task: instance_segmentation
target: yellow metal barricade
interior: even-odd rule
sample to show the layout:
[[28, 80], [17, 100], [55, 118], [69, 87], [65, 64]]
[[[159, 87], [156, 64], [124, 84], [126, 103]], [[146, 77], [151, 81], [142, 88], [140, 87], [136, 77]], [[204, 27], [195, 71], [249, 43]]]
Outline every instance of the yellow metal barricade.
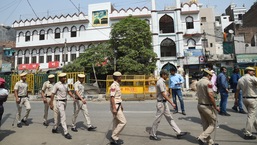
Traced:
[[[121, 85], [122, 99], [125, 100], [136, 100], [155, 99], [156, 97], [156, 92], [155, 88], [156, 80], [155, 78], [150, 78], [149, 80], [149, 76], [141, 75], [123, 75], [122, 78]], [[110, 98], [110, 87], [114, 80], [112, 75], [108, 75], [106, 81], [106, 99], [109, 100]]]
[[[27, 84], [28, 82], [28, 93], [34, 94], [34, 74], [27, 74], [26, 79]], [[14, 74], [13, 76], [12, 74], [11, 81], [11, 87], [10, 89], [13, 94], [14, 92], [14, 87], [16, 83], [17, 82], [21, 80], [20, 76], [16, 74]]]

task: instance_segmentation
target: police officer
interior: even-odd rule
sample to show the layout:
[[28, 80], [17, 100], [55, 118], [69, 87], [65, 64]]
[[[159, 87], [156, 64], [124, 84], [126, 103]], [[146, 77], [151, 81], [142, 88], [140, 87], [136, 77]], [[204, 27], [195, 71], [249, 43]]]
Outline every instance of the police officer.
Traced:
[[187, 132], [181, 132], [181, 131], [175, 122], [172, 116], [171, 115], [168, 103], [166, 102], [169, 102], [175, 109], [176, 105], [169, 99], [167, 90], [166, 89], [165, 81], [168, 77], [168, 72], [165, 70], [161, 70], [160, 74], [160, 78], [157, 82], [156, 88], [157, 92], [157, 102], [156, 106], [157, 110], [155, 120], [153, 123], [152, 128], [150, 134], [150, 140], [154, 140], [158, 141], [162, 140], [156, 135], [157, 129], [163, 115], [167, 118], [166, 119], [172, 128], [176, 133], [177, 134], [177, 138], [179, 139], [183, 136], [187, 134]]
[[7, 98], [9, 94], [9, 93], [5, 88], [5, 80], [2, 78], [0, 78], [0, 126], [1, 128], [1, 124], [2, 116], [4, 112], [4, 110], [3, 103], [6, 102]]
[[[58, 109], [60, 116], [61, 124], [63, 128], [64, 132], [64, 134], [65, 138], [70, 139], [72, 139], [72, 137], [68, 132], [66, 122], [66, 113], [65, 113], [67, 102], [67, 94], [69, 94], [74, 100], [74, 97], [69, 88], [67, 83], [66, 82], [66, 73], [62, 73], [58, 75], [59, 79], [59, 82], [56, 83], [53, 88], [51, 97], [50, 106], [51, 110], [54, 106], [53, 105], [54, 95], [56, 95], [56, 105]], [[58, 132], [57, 131], [57, 128], [53, 128], [52, 131], [54, 133]]]
[[[25, 124], [27, 126], [29, 125], [27, 121], [27, 119], [29, 115], [31, 108], [31, 107], [28, 96], [28, 85], [26, 81], [26, 77], [27, 73], [25, 72], [21, 74], [20, 73], [21, 80], [17, 82], [16, 83], [14, 87], [14, 93], [16, 100], [17, 108], [18, 110], [16, 118], [18, 120], [17, 127], [21, 128], [22, 126], [21, 122]], [[25, 115], [21, 121], [21, 117], [22, 105], [24, 105], [26, 109], [26, 111]]]
[[127, 122], [125, 117], [123, 113], [123, 109], [121, 95], [121, 91], [120, 87], [121, 79], [122, 74], [119, 72], [114, 72], [113, 75], [114, 82], [111, 84], [110, 91], [110, 103], [111, 111], [113, 115], [113, 129], [111, 137], [111, 144], [115, 145], [119, 145], [124, 143], [123, 140], [119, 139], [119, 135], [120, 133], [124, 128]]
[[246, 129], [245, 127], [244, 134], [244, 139], [249, 140], [253, 140], [257, 138], [252, 134], [253, 126], [257, 131], [257, 120], [256, 116], [257, 108], [257, 79], [254, 75], [255, 73], [255, 69], [251, 67], [248, 67], [245, 69], [246, 73], [246, 74], [238, 80], [237, 88], [236, 93], [236, 102], [238, 101], [239, 93], [240, 95], [240, 90], [242, 90], [243, 102], [248, 111], [247, 116]]
[[77, 132], [78, 131], [76, 127], [76, 119], [80, 110], [82, 110], [84, 116], [87, 123], [88, 132], [96, 129], [98, 127], [96, 127], [92, 125], [91, 126], [91, 122], [88, 111], [85, 97], [84, 96], [84, 88], [85, 90], [83, 83], [84, 83], [85, 75], [83, 74], [78, 74], [78, 80], [74, 85], [75, 96], [75, 100], [73, 104], [74, 104], [74, 112], [72, 122], [72, 126], [71, 130], [75, 132]]
[[211, 139], [211, 134], [214, 130], [216, 126], [217, 118], [217, 114], [215, 110], [220, 111], [219, 108], [217, 108], [214, 96], [213, 87], [213, 85], [211, 81], [210, 81], [212, 77], [213, 73], [210, 71], [205, 69], [204, 71], [203, 69], [203, 78], [199, 80], [199, 81], [197, 84], [197, 88], [198, 104], [197, 108], [201, 118], [203, 129], [204, 130], [197, 139], [199, 144], [202, 145], [204, 145], [205, 140], [208, 144], [209, 145], [219, 145], [216, 143]]
[[48, 126], [48, 121], [47, 123], [48, 115], [49, 103], [51, 99], [52, 90], [55, 83], [54, 80], [55, 76], [52, 74], [51, 73], [48, 77], [48, 81], [44, 82], [42, 89], [42, 92], [41, 93], [44, 105], [44, 109], [43, 124], [44, 126]]

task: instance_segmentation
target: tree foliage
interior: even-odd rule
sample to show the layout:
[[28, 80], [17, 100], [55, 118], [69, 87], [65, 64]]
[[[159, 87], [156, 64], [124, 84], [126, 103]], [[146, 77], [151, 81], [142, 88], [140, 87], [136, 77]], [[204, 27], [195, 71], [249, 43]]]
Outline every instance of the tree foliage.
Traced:
[[153, 72], [156, 67], [156, 61], [155, 59], [157, 55], [153, 52], [152, 41], [152, 37], [151, 32], [149, 26], [146, 22], [147, 21], [143, 20], [130, 16], [113, 25], [110, 42], [112, 49], [113, 47], [116, 51], [117, 65], [117, 70], [122, 72], [126, 74], [148, 74], [152, 72]]

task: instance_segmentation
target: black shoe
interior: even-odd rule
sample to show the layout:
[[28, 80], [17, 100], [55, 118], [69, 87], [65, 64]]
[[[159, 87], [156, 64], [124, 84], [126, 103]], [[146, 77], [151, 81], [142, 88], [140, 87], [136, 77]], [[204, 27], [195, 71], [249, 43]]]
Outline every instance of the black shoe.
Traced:
[[187, 132], [179, 132], [181, 133], [177, 135], [177, 139], [181, 139], [181, 137], [187, 135], [189, 133]]
[[56, 129], [52, 129], [52, 133], [59, 133], [57, 127]]
[[120, 144], [124, 144], [124, 141], [121, 139], [119, 139], [116, 141]]
[[225, 111], [224, 116], [232, 116], [226, 112]]
[[250, 136], [245, 135], [244, 138], [246, 140], [255, 140], [256, 138], [256, 137], [252, 135]]
[[213, 143], [215, 144], [211, 144], [214, 145], [220, 145], [217, 143]]
[[28, 122], [27, 121], [27, 120], [22, 119], [21, 122], [25, 124], [27, 126], [29, 126]]
[[119, 145], [124, 143], [123, 140], [114, 140], [111, 136], [111, 140], [110, 144], [113, 145]]
[[72, 139], [72, 136], [68, 133], [64, 135], [66, 139]]
[[44, 127], [45, 126], [49, 126], [50, 125], [46, 122], [43, 122]]
[[74, 132], [78, 132], [77, 128], [75, 127], [70, 129]]
[[244, 110], [240, 110], [239, 113], [246, 114], [247, 114]]
[[225, 114], [221, 112], [220, 111], [219, 115], [224, 116], [225, 116]]
[[178, 111], [174, 111], [173, 114], [179, 113], [178, 112]]
[[182, 114], [185, 115], [186, 115], [185, 111], [182, 111]]
[[236, 112], [238, 112], [238, 110], [236, 106], [233, 106], [232, 109]]
[[18, 128], [22, 128], [22, 124], [20, 123], [18, 123], [17, 126]]
[[199, 138], [197, 138], [198, 144], [200, 145], [204, 145], [204, 142]]
[[88, 129], [88, 131], [92, 131], [96, 129], [98, 127], [92, 126], [91, 125]]
[[156, 136], [150, 136], [149, 139], [151, 140], [160, 141], [162, 139]]

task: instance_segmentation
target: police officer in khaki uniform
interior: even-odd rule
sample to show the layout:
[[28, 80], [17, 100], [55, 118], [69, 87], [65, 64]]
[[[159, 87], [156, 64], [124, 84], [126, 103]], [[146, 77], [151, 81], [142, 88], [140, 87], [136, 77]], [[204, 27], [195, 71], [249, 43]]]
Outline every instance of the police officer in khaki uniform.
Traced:
[[[75, 98], [71, 92], [69, 88], [67, 83], [66, 82], [66, 73], [62, 73], [58, 75], [59, 79], [59, 82], [56, 83], [53, 88], [51, 97], [50, 106], [51, 110], [54, 106], [53, 105], [54, 95], [56, 95], [56, 105], [58, 109], [60, 116], [61, 124], [63, 128], [64, 132], [64, 134], [65, 138], [70, 139], [72, 139], [72, 137], [68, 132], [66, 122], [66, 113], [65, 113], [67, 102], [67, 94], [69, 94], [73, 99]], [[58, 132], [57, 131], [57, 128], [53, 128], [52, 131], [54, 133]]]
[[47, 123], [48, 117], [49, 103], [51, 99], [52, 90], [55, 83], [54, 80], [55, 76], [52, 74], [51, 73], [48, 77], [48, 81], [44, 82], [42, 89], [42, 92], [41, 93], [44, 105], [44, 109], [43, 124], [44, 126], [48, 126], [48, 121]]
[[[16, 118], [18, 120], [17, 127], [21, 128], [22, 126], [21, 122], [25, 124], [27, 126], [29, 125], [27, 121], [27, 119], [29, 115], [31, 108], [31, 107], [28, 96], [28, 85], [26, 81], [26, 77], [27, 73], [25, 72], [21, 74], [20, 73], [21, 80], [17, 82], [16, 83], [14, 87], [14, 93], [16, 100], [17, 108], [18, 110]], [[26, 109], [26, 111], [25, 115], [21, 121], [21, 117], [22, 105], [24, 105]]]
[[156, 118], [154, 122], [153, 123], [152, 128], [150, 132], [150, 140], [154, 140], [158, 141], [162, 140], [156, 135], [157, 129], [163, 115], [167, 118], [166, 119], [170, 125], [177, 135], [178, 140], [179, 139], [183, 136], [189, 133], [185, 132], [182, 132], [177, 125], [171, 115], [168, 103], [166, 102], [169, 102], [175, 109], [176, 105], [169, 99], [168, 94], [166, 87], [165, 81], [168, 77], [169, 73], [165, 70], [161, 70], [160, 74], [160, 78], [157, 82], [156, 88], [157, 98], [157, 102], [156, 106], [157, 110], [155, 118]]
[[214, 97], [213, 86], [211, 80], [213, 73], [210, 71], [205, 69], [204, 71], [203, 69], [203, 77], [197, 84], [197, 88], [198, 104], [197, 108], [201, 118], [203, 129], [204, 130], [197, 139], [199, 144], [202, 145], [204, 145], [204, 141], [208, 143], [208, 145], [219, 145], [216, 143], [211, 139], [211, 133], [214, 132], [216, 126], [217, 118], [217, 114], [215, 110], [220, 111], [218, 107], [217, 109], [216, 103]]
[[98, 127], [91, 125], [91, 121], [89, 115], [87, 107], [86, 100], [84, 96], [84, 88], [85, 90], [83, 83], [84, 83], [85, 75], [83, 74], [78, 74], [78, 80], [74, 85], [75, 96], [75, 100], [73, 104], [74, 106], [74, 112], [72, 122], [72, 126], [71, 130], [75, 132], [77, 132], [78, 131], [76, 127], [76, 121], [79, 111], [82, 110], [84, 116], [87, 123], [88, 132], [96, 129]]
[[111, 84], [110, 89], [110, 103], [111, 111], [113, 115], [113, 129], [111, 137], [112, 142], [110, 143], [114, 145], [119, 145], [124, 143], [123, 140], [119, 139], [119, 135], [120, 133], [124, 128], [127, 122], [125, 117], [123, 113], [123, 109], [121, 95], [121, 87], [120, 89], [121, 78], [122, 74], [119, 72], [114, 72], [113, 75], [114, 82]]
[[254, 75], [255, 73], [255, 69], [251, 67], [248, 67], [244, 70], [246, 71], [245, 75], [238, 80], [237, 88], [236, 93], [236, 101], [234, 102], [238, 102], [238, 98], [239, 96], [240, 90], [242, 90], [243, 102], [248, 111], [247, 116], [246, 129], [245, 127], [244, 134], [244, 139], [248, 140], [252, 140], [256, 139], [256, 136], [253, 136], [252, 132], [253, 128], [255, 128], [257, 132], [257, 120], [256, 116], [257, 108], [257, 79]]

